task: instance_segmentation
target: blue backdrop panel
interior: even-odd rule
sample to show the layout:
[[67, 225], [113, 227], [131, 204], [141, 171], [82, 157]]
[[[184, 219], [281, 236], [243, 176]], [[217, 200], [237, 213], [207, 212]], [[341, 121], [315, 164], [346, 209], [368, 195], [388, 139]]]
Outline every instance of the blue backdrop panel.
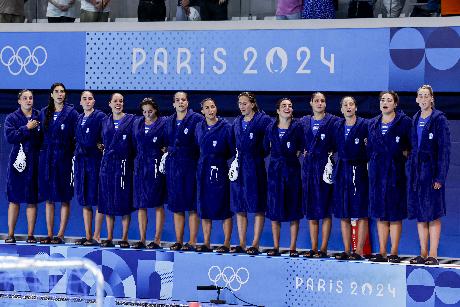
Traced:
[[85, 77], [84, 65], [85, 61], [85, 32], [79, 32], [57, 33], [47, 32], [42, 33], [2, 33], [0, 36], [0, 64], [0, 88], [4, 89], [21, 88], [50, 88], [51, 84], [55, 82], [63, 82], [69, 88], [83, 88]]

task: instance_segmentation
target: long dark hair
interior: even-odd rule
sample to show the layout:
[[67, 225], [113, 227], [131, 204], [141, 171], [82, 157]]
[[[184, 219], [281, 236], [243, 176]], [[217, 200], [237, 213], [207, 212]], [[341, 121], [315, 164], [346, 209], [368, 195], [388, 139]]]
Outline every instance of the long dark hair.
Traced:
[[[45, 117], [44, 124], [45, 129], [49, 129], [48, 128], [52, 119], [54, 115], [55, 110], [54, 99], [50, 96]], [[57, 82], [53, 84], [52, 85], [50, 89], [52, 95], [52, 92], [53, 94], [55, 88], [59, 86], [63, 87], [65, 93], [66, 91], [66, 89], [63, 83]], [[67, 97], [65, 97], [64, 102], [66, 98]]]
[[[288, 98], [283, 98], [279, 99], [276, 103], [276, 110], [279, 110], [280, 107], [282, 102], [286, 100], [292, 103], [292, 100]], [[276, 119], [276, 126], [278, 126], [279, 122], [279, 114], [277, 114]], [[292, 114], [291, 121], [294, 118]]]
[[391, 90], [387, 90], [389, 91], [384, 91], [380, 92], [379, 97], [379, 101], [383, 96], [383, 95], [387, 94], [391, 95], [393, 99], [395, 104], [395, 109], [398, 106], [399, 102], [399, 97], [397, 93]]

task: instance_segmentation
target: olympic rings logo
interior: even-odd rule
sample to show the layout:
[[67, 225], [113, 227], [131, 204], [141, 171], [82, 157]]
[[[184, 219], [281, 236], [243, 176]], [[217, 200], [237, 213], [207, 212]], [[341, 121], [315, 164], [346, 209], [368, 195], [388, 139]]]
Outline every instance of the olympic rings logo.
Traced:
[[227, 266], [221, 270], [219, 266], [213, 266], [209, 268], [208, 274], [209, 280], [217, 286], [219, 282], [223, 287], [227, 287], [233, 291], [237, 291], [241, 289], [241, 286], [247, 283], [249, 279], [249, 272], [246, 268], [242, 267], [238, 268], [235, 272], [235, 269], [231, 267]]
[[30, 76], [35, 75], [38, 71], [38, 69], [46, 63], [48, 55], [46, 50], [43, 46], [39, 46], [35, 47], [32, 51], [26, 46], [20, 46], [16, 52], [12, 46], [6, 45], [0, 52], [0, 61], [3, 65], [7, 67], [10, 73], [15, 76], [19, 75], [23, 71]]

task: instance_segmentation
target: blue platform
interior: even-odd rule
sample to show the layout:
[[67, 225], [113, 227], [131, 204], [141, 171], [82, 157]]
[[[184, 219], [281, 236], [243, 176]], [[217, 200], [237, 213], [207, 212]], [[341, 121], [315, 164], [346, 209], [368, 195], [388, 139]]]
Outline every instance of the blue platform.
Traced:
[[[48, 258], [67, 258], [82, 257], [90, 259], [101, 267], [106, 281], [105, 290], [107, 294], [120, 298], [133, 298], [207, 302], [216, 298], [216, 291], [197, 291], [196, 285], [215, 285], [227, 288], [222, 291], [221, 297], [229, 303], [243, 303], [234, 296], [252, 304], [270, 306], [351, 306], [460, 306], [460, 266], [446, 266], [434, 267], [356, 262], [337, 261], [332, 259], [323, 260], [300, 258], [237, 255], [209, 253], [205, 254], [198, 253], [144, 250], [130, 250], [114, 248], [77, 247], [72, 245], [52, 246], [18, 244], [14, 245], [0, 244], [0, 254], [25, 257]], [[87, 296], [95, 294], [95, 280], [87, 272], [78, 270], [53, 270], [49, 271], [32, 270], [0, 273], [0, 291], [30, 292]]]

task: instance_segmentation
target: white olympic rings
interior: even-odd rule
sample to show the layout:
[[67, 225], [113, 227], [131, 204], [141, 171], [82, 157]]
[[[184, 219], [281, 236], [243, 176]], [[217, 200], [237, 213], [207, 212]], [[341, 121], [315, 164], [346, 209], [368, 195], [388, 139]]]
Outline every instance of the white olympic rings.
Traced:
[[[38, 71], [39, 67], [43, 66], [46, 63], [48, 55], [46, 49], [42, 46], [36, 46], [32, 51], [26, 46], [20, 46], [16, 52], [12, 46], [6, 45], [0, 52], [0, 61], [3, 65], [7, 67], [10, 73], [15, 76], [19, 75], [23, 71], [30, 76], [35, 75]], [[43, 54], [41, 60], [37, 56], [40, 50]], [[16, 63], [17, 65], [13, 65]], [[18, 66], [18, 68], [14, 67]]]
[[227, 266], [221, 270], [219, 266], [211, 266], [208, 272], [208, 276], [210, 281], [214, 283], [217, 287], [217, 285], [220, 280], [222, 285], [223, 283], [223, 287], [227, 287], [233, 291], [237, 291], [241, 289], [241, 286], [247, 283], [249, 279], [249, 272], [246, 268], [242, 267], [238, 268], [235, 272], [234, 268]]

